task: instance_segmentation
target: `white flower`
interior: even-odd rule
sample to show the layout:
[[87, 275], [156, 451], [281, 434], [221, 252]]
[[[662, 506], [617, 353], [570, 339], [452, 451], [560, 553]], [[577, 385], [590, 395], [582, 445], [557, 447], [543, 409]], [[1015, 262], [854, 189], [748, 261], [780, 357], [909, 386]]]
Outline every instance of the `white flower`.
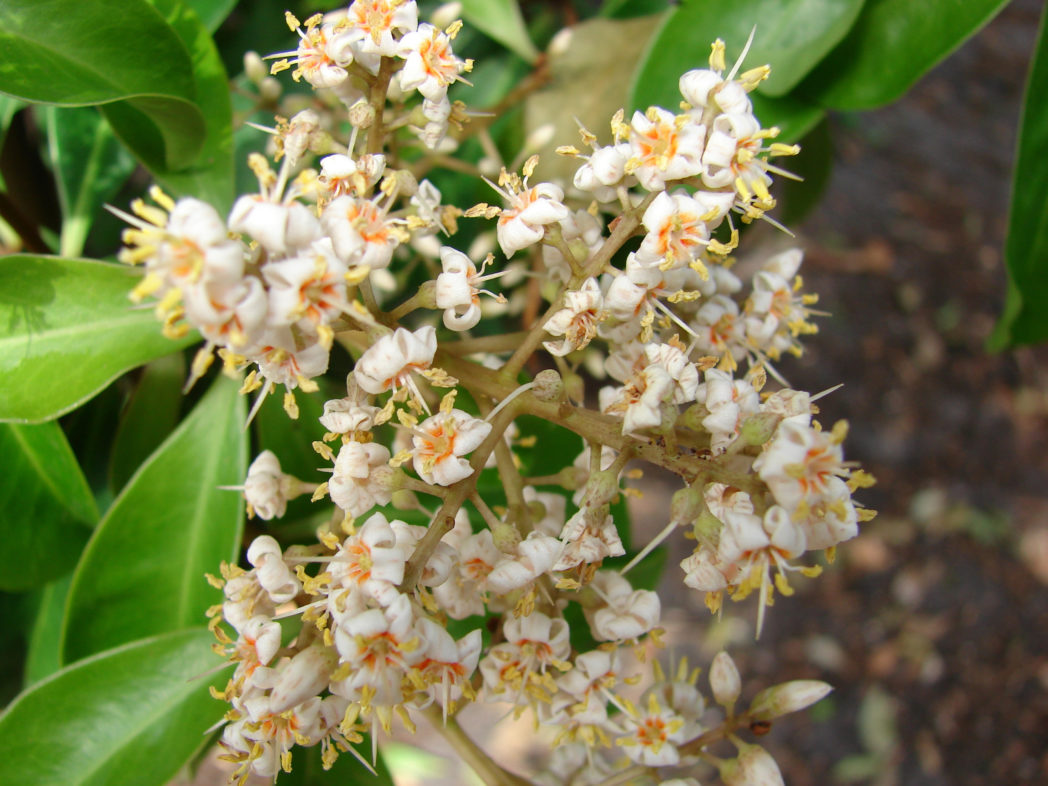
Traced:
[[384, 505], [390, 502], [392, 493], [391, 482], [393, 471], [388, 465], [390, 454], [387, 448], [375, 442], [364, 443], [351, 440], [342, 446], [336, 458], [332, 477], [329, 483], [329, 493], [333, 502], [352, 517], [361, 516], [376, 505]]
[[323, 18], [318, 15], [307, 20], [305, 29], [298, 28], [298, 22], [291, 15], [287, 18], [297, 29], [300, 39], [297, 51], [278, 53], [291, 58], [281, 60], [275, 70], [295, 64], [292, 75], [295, 80], [303, 78], [314, 88], [333, 88], [346, 81], [348, 74], [347, 69], [354, 59], [352, 44], [357, 36], [353, 32], [334, 22], [333, 15]]
[[658, 107], [650, 107], [646, 113], [635, 112], [631, 121], [629, 142], [631, 155], [626, 170], [634, 175], [643, 187], [650, 191], [658, 191], [664, 188], [667, 181], [685, 179], [703, 172], [702, 156], [706, 129], [700, 124], [691, 121], [679, 123], [675, 115]]
[[626, 714], [622, 721], [626, 734], [616, 740], [617, 744], [623, 747], [625, 753], [634, 762], [649, 767], [657, 767], [677, 764], [681, 759], [676, 745], [685, 741], [684, 730], [685, 720], [670, 708], [661, 705], [654, 693], [648, 695], [648, 700], [642, 709], [635, 708], [633, 713]]
[[324, 405], [324, 412], [318, 419], [329, 433], [338, 434], [345, 434], [355, 431], [363, 431], [370, 430], [374, 424], [374, 418], [380, 409], [369, 404], [369, 395], [357, 384], [354, 373], [350, 372], [347, 378], [347, 396], [341, 399], [327, 400]]
[[[259, 346], [243, 350], [257, 363], [260, 373], [270, 385], [281, 384], [291, 391], [305, 382], [323, 374], [327, 369], [329, 358], [329, 350], [314, 336], [300, 333], [301, 347], [289, 327], [271, 327], [259, 341]], [[305, 342], [311, 338], [311, 343]]]
[[503, 626], [505, 642], [493, 646], [479, 665], [490, 700], [505, 700], [526, 702], [533, 694], [549, 696], [552, 681], [543, 679], [550, 668], [567, 668], [566, 659], [570, 654], [569, 628], [564, 618], [551, 618], [540, 612], [534, 611], [525, 617], [506, 617]]
[[371, 695], [370, 703], [387, 709], [402, 703], [404, 699], [402, 685], [407, 672], [426, 656], [426, 642], [417, 635], [411, 599], [405, 595], [398, 595], [394, 601], [382, 609], [364, 609], [339, 621], [334, 630], [334, 642], [342, 663], [350, 665], [345, 679], [330, 683], [330, 692], [352, 701], [361, 701], [365, 690]]
[[268, 285], [270, 325], [287, 325], [300, 323], [304, 329], [312, 331], [337, 319], [348, 308], [345, 283], [346, 266], [336, 257], [330, 240], [325, 239], [314, 242], [307, 252], [281, 261], [271, 262], [263, 267], [262, 272]]
[[486, 577], [486, 588], [497, 594], [505, 594], [513, 590], [521, 588], [552, 569], [563, 547], [562, 543], [556, 538], [533, 531], [514, 548], [515, 554], [507, 554], [495, 564]]
[[586, 616], [595, 639], [606, 641], [620, 641], [637, 638], [659, 625], [661, 606], [657, 593], [646, 590], [634, 590], [627, 579], [612, 571], [599, 571], [591, 583], [607, 604], [599, 608], [586, 610]]
[[484, 281], [502, 275], [498, 273], [484, 275], [485, 263], [479, 273], [471, 260], [464, 254], [450, 247], [444, 246], [439, 250], [443, 271], [436, 279], [435, 295], [437, 308], [444, 309], [443, 319], [445, 326], [452, 330], [461, 331], [471, 329], [479, 322], [481, 314], [479, 294], [484, 293], [504, 302], [502, 296], [480, 289]]
[[301, 584], [285, 562], [283, 554], [277, 541], [269, 535], [261, 535], [254, 540], [248, 550], [247, 559], [256, 569], [259, 583], [276, 605], [293, 599], [301, 590]]
[[596, 334], [596, 326], [600, 319], [603, 306], [603, 298], [597, 280], [590, 278], [584, 281], [578, 290], [568, 291], [564, 297], [564, 307], [553, 314], [544, 326], [547, 332], [555, 336], [564, 336], [560, 344], [549, 341], [543, 342], [544, 347], [552, 354], [563, 357], [573, 351], [586, 347]]
[[624, 555], [625, 552], [611, 516], [588, 508], [582, 508], [566, 522], [559, 539], [564, 543], [564, 550], [553, 568], [557, 571], [569, 570], [581, 564], [600, 563], [604, 558]]
[[680, 267], [689, 263], [700, 255], [708, 242], [710, 235], [710, 226], [707, 222], [707, 215], [713, 213], [709, 220], [717, 219], [719, 209], [708, 205], [682, 191], [678, 191], [672, 195], [666, 192], [659, 193], [643, 215], [643, 223], [648, 232], [641, 245], [642, 252], [660, 260], [659, 267], [666, 269]]
[[358, 48], [363, 52], [371, 54], [392, 57], [398, 54], [398, 43], [394, 36], [395, 32], [403, 34], [414, 32], [418, 26], [418, 12], [415, 0], [355, 0], [348, 8], [347, 23], [359, 37]]
[[231, 231], [245, 233], [260, 244], [273, 257], [281, 257], [305, 250], [323, 235], [320, 224], [309, 208], [297, 202], [286, 204], [275, 203], [258, 194], [240, 196], [229, 214], [229, 227]]
[[[584, 264], [603, 243], [604, 239], [602, 225], [600, 219], [585, 210], [577, 210], [559, 222], [563, 239], [579, 263]], [[553, 245], [542, 244], [543, 261], [551, 277], [565, 283], [570, 280], [572, 273], [569, 263], [564, 257], [560, 249]]]
[[425, 23], [419, 25], [417, 31], [409, 33], [401, 39], [397, 48], [397, 54], [406, 61], [398, 77], [401, 90], [408, 91], [416, 89], [427, 99], [438, 101], [445, 97], [449, 85], [460, 80], [460, 74], [471, 69], [471, 63], [455, 56], [452, 50], [450, 37], [432, 25]]
[[477, 448], [491, 431], [491, 424], [470, 415], [458, 409], [452, 409], [448, 412], [441, 412], [427, 419], [413, 429], [413, 466], [423, 481], [439, 485], [448, 486], [471, 475], [473, 470], [468, 460], [461, 458]]
[[539, 242], [544, 236], [546, 226], [566, 219], [571, 213], [563, 203], [564, 195], [560, 187], [550, 183], [542, 183], [529, 187], [526, 176], [522, 183], [515, 175], [504, 179], [505, 189], [492, 185], [505, 198], [507, 205], [501, 212], [497, 224], [496, 235], [503, 252], [508, 258], [517, 251]]
[[186, 318], [210, 342], [231, 347], [241, 352], [261, 339], [267, 322], [268, 305], [265, 289], [257, 278], [249, 276], [234, 282], [216, 281], [204, 281], [183, 285], [182, 292]]
[[753, 467], [770, 489], [777, 502], [790, 511], [795, 511], [805, 500], [810, 505], [824, 498], [830, 489], [830, 480], [849, 473], [844, 466], [842, 448], [843, 430], [819, 431], [796, 421], [784, 421], [779, 426], [772, 441], [754, 462]]
[[605, 202], [614, 200], [617, 196], [617, 187], [620, 183], [627, 186], [633, 178], [624, 181], [626, 165], [630, 155], [630, 145], [624, 142], [618, 144], [595, 148], [593, 152], [575, 173], [573, 180], [575, 187], [591, 193], [598, 201]]
[[370, 516], [355, 534], [346, 538], [327, 567], [333, 581], [345, 588], [359, 588], [383, 605], [389, 605], [398, 595], [395, 587], [402, 581], [408, 553], [398, 545], [393, 527], [380, 512]]
[[268, 449], [258, 455], [249, 467], [243, 490], [249, 509], [249, 515], [253, 514], [264, 520], [278, 518], [284, 515], [288, 499], [289, 477], [282, 472], [278, 458]]
[[399, 327], [391, 334], [382, 337], [362, 355], [355, 365], [354, 374], [360, 388], [371, 394], [377, 394], [406, 385], [412, 373], [427, 369], [431, 366], [437, 343], [435, 327], [425, 326], [413, 332]]
[[711, 448], [715, 454], [723, 452], [738, 435], [743, 422], [761, 409], [759, 395], [750, 382], [744, 379], [735, 380], [729, 373], [716, 369], [708, 369], [705, 373], [705, 382], [698, 387], [696, 398], [698, 402], [704, 404], [709, 413], [702, 419], [702, 424], [711, 433]]
[[389, 218], [385, 209], [378, 207], [375, 201], [355, 198], [351, 196], [340, 196], [327, 205], [319, 221], [331, 239], [334, 251], [348, 266], [366, 266], [374, 270], [388, 267], [396, 247], [406, 239], [406, 233], [400, 225], [401, 220]]

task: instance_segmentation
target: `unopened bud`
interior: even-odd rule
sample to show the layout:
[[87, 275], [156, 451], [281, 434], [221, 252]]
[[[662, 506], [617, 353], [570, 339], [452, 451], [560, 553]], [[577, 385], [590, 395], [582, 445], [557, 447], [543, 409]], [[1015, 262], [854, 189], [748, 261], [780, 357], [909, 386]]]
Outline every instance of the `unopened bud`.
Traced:
[[280, 98], [283, 91], [283, 87], [279, 80], [272, 77], [267, 76], [258, 85], [260, 95], [264, 102], [272, 104], [277, 102]]
[[578, 374], [569, 374], [563, 380], [566, 393], [571, 401], [582, 402], [585, 397], [585, 385], [583, 379]]
[[784, 786], [782, 775], [773, 757], [758, 745], [745, 745], [740, 748], [739, 758], [722, 762], [719, 766], [721, 778], [726, 786]]
[[366, 129], [371, 127], [375, 120], [376, 116], [375, 109], [368, 103], [362, 99], [351, 106], [348, 113], [350, 125], [355, 128]]
[[249, 51], [244, 54], [243, 63], [245, 75], [254, 84], [259, 85], [268, 75], [268, 70], [264, 62], [258, 53], [254, 51]]
[[710, 684], [715, 700], [730, 712], [738, 698], [741, 690], [741, 679], [737, 668], [731, 656], [725, 651], [721, 651], [715, 657], [710, 667], [709, 678]]
[[325, 646], [311, 646], [295, 655], [282, 669], [270, 697], [270, 712], [278, 714], [286, 711], [317, 695], [327, 686], [330, 677], [338, 663], [338, 655], [336, 649]]
[[768, 721], [805, 708], [821, 700], [833, 690], [832, 686], [824, 682], [816, 680], [796, 680], [777, 685], [760, 692], [754, 699], [748, 712], [756, 719]]
[[566, 54], [570, 49], [573, 36], [573, 32], [571, 28], [564, 28], [552, 38], [547, 48], [547, 52], [550, 57], [557, 57]]
[[430, 16], [430, 22], [436, 28], [441, 29], [445, 29], [460, 18], [462, 11], [462, 2], [449, 2], [443, 4], [436, 8]]
[[[391, 499], [391, 503], [393, 507], [399, 510], [417, 510], [420, 504], [418, 498], [412, 491], [405, 489], [399, 489], [392, 492]], [[401, 470], [393, 474], [394, 482], [407, 477]]]
[[706, 510], [706, 506], [703, 493], [700, 489], [693, 487], [686, 487], [676, 491], [671, 498], [670, 513], [670, 520], [682, 525], [693, 522]]
[[309, 148], [311, 152], [321, 156], [326, 156], [335, 152], [334, 141], [330, 133], [322, 130], [316, 130], [309, 136]]
[[618, 479], [612, 472], [600, 471], [592, 474], [588, 480], [585, 488], [583, 505], [590, 508], [602, 507], [608, 505], [620, 492]]
[[429, 309], [437, 309], [436, 294], [436, 282], [432, 280], [423, 283], [420, 287], [416, 296], [421, 307]]
[[748, 445], [757, 446], [766, 444], [773, 436], [781, 419], [779, 415], [769, 412], [760, 412], [746, 419], [741, 425], [740, 434], [743, 441]]
[[534, 380], [534, 384], [532, 390], [533, 395], [539, 400], [547, 403], [562, 400], [565, 393], [564, 385], [559, 373], [553, 369], [546, 369], [538, 373]]
[[495, 546], [502, 552], [512, 552], [521, 541], [520, 534], [515, 527], [509, 524], [502, 522], [495, 526], [491, 527], [492, 539]]
[[419, 184], [417, 179], [411, 171], [405, 169], [395, 171], [394, 175], [401, 194], [404, 196], [412, 196], [417, 193]]

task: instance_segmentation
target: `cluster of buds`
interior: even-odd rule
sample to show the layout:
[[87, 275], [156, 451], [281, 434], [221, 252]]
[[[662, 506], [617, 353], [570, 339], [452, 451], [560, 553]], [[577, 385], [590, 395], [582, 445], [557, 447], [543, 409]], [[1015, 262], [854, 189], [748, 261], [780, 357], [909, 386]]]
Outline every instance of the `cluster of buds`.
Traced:
[[[682, 75], [680, 114], [659, 107], [611, 118], [607, 143], [582, 128], [584, 154], [570, 145], [557, 152], [581, 160], [571, 183], [534, 182], [537, 156], [490, 182], [502, 205], [444, 206], [439, 189], [421, 175], [444, 164], [456, 145], [447, 130], [484, 135], [446, 92], [472, 66], [450, 50], [459, 21], [442, 30], [420, 21], [412, 0], [357, 0], [341, 12], [288, 22], [301, 41], [275, 63], [316, 89], [317, 103], [272, 128], [279, 170], [258, 153], [249, 160], [259, 192], [240, 196], [226, 220], [199, 200], [152, 193], [156, 206], [135, 202], [122, 258], [147, 268], [134, 299], [154, 295], [168, 333], [197, 329], [205, 338], [190, 381], [204, 374], [216, 348], [229, 375], [246, 374], [243, 392], [260, 390], [255, 407], [280, 384], [289, 416], [299, 415], [291, 390], [314, 393], [336, 341], [355, 359], [342, 396], [323, 403], [325, 436], [313, 444], [326, 483], [304, 482], [284, 473], [272, 452], [258, 455], [242, 488], [253, 514], [266, 522], [283, 516], [290, 498], [307, 492], [331, 513], [314, 544], [281, 545], [279, 524], [247, 549], [251, 570], [223, 565], [224, 602], [213, 609], [213, 630], [236, 669], [221, 697], [232, 705], [221, 741], [241, 778], [290, 769], [293, 745], [321, 745], [326, 765], [369, 735], [374, 746], [398, 718], [410, 730], [419, 714], [446, 725], [466, 701], [498, 701], [556, 731], [560, 742], [544, 780], [560, 784], [596, 784], [623, 754], [645, 784], [659, 768], [678, 768], [684, 785], [701, 762], [716, 763], [726, 784], [774, 782], [779, 773], [769, 755], [734, 732], [820, 699], [825, 685], [790, 683], [738, 715], [739, 678], [729, 658], [720, 655], [709, 672], [714, 700], [725, 709], [720, 725], [705, 719], [707, 704], [686, 665], [667, 678], [653, 659], [649, 689], [629, 695], [642, 673], [628, 673], [622, 653], [659, 647], [660, 598], [628, 573], [679, 527], [697, 544], [681, 565], [684, 583], [704, 593], [709, 608], [759, 592], [758, 633], [775, 591], [791, 594], [788, 572], [819, 573], [808, 552], [832, 552], [871, 515], [851, 498], [873, 479], [842, 458], [846, 423], [822, 429], [814, 396], [787, 387], [775, 365], [813, 331], [814, 296], [802, 292], [799, 248], [735, 264], [739, 222], [771, 221], [773, 157], [796, 153], [756, 120], [748, 95], [769, 71], [726, 69], [723, 42], [714, 43], [709, 67]], [[660, 536], [627, 554], [624, 520], [614, 506], [638, 471], [630, 462], [661, 465], [682, 478]], [[557, 465], [528, 475], [515, 449], [527, 441], [521, 415], [535, 416], [581, 437], [584, 450], [574, 459], [536, 452]], [[453, 247], [461, 217], [496, 219], [492, 239], [508, 262]], [[524, 275], [495, 294], [482, 287], [507, 272], [515, 255], [547, 283], [532, 288]], [[505, 333], [505, 318], [524, 299], [522, 332]], [[477, 485], [486, 467], [499, 476], [497, 499]], [[390, 308], [379, 298], [409, 284], [412, 293]], [[706, 748], [729, 741], [737, 756], [719, 760]], [[585, 373], [594, 383], [598, 409], [587, 408]], [[461, 160], [455, 168], [484, 176], [481, 166]]]

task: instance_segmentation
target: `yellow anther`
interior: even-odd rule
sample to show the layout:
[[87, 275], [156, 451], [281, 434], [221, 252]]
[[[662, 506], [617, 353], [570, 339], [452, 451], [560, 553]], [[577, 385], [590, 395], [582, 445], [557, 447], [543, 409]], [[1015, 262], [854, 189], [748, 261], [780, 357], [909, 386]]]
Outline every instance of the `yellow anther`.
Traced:
[[725, 52], [725, 44], [723, 40], [719, 38], [711, 45], [711, 53], [709, 59], [709, 63], [711, 70], [720, 73], [724, 71], [726, 67]]

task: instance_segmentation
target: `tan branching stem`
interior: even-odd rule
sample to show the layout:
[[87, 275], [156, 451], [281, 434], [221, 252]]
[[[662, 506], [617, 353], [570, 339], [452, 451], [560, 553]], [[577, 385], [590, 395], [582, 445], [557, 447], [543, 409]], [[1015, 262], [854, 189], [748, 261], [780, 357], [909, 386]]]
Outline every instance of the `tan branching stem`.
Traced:
[[430, 705], [424, 712], [431, 725], [443, 736], [462, 759], [481, 779], [488, 786], [531, 786], [531, 782], [502, 768], [469, 737], [453, 717], [449, 717], [445, 722], [437, 705]]

